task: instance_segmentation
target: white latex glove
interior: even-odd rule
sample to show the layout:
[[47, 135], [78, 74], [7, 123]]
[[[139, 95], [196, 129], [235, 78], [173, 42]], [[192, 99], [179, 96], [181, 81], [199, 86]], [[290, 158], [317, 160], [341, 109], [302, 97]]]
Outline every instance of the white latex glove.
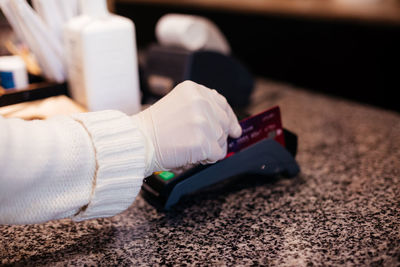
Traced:
[[202, 163], [213, 163], [225, 157], [227, 150], [227, 139], [228, 135], [234, 138], [241, 136], [242, 130], [234, 113], [224, 96], [220, 95], [217, 91], [190, 81], [185, 81], [176, 86], [172, 91], [150, 107], [132, 117], [134, 122], [148, 139], [148, 162], [146, 168], [146, 176], [155, 171], [167, 170], [191, 164]]

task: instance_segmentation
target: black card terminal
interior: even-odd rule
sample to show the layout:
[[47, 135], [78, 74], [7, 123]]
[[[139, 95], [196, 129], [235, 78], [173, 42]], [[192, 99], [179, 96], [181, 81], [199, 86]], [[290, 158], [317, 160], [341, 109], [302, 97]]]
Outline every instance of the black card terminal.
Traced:
[[142, 188], [142, 194], [147, 201], [159, 208], [166, 210], [178, 203], [181, 197], [231, 177], [247, 173], [261, 174], [266, 176], [283, 175], [289, 177], [297, 175], [300, 169], [294, 158], [297, 150], [297, 136], [293, 133], [282, 127], [279, 107], [276, 106], [263, 112], [240, 121], [242, 129], [242, 136], [236, 139], [228, 138], [228, 152], [226, 158], [216, 163], [207, 165], [191, 165], [169, 171], [157, 172], [145, 179]]

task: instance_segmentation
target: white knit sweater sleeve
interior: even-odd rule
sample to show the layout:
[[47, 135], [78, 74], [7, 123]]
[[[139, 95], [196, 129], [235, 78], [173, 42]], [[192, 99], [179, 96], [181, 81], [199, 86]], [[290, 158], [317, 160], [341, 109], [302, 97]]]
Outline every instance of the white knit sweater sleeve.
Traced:
[[0, 224], [22, 224], [37, 223], [64, 218], [71, 218], [78, 221], [87, 219], [112, 216], [126, 209], [131, 205], [139, 191], [144, 177], [146, 161], [146, 155], [145, 138], [135, 126], [130, 117], [118, 111], [100, 111], [102, 112], [80, 113], [69, 117], [65, 116], [41, 121], [25, 121], [18, 119], [7, 119], [0, 117]]

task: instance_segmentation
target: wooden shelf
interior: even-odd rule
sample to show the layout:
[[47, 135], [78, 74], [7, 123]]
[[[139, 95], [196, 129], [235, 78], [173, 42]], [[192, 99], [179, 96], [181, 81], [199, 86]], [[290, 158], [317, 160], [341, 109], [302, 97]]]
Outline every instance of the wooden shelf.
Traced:
[[303, 16], [320, 18], [343, 19], [348, 19], [365, 21], [380, 22], [400, 25], [400, 1], [396, 0], [114, 0], [114, 4], [121, 3], [130, 3], [150, 5], [162, 5], [209, 9], [260, 14], [277, 14]]
[[14, 104], [46, 98], [51, 96], [62, 95], [68, 95], [68, 89], [66, 83], [44, 82], [39, 82], [41, 83], [30, 84], [27, 88], [23, 89], [13, 89], [5, 90], [0, 86], [0, 107], [8, 105]]

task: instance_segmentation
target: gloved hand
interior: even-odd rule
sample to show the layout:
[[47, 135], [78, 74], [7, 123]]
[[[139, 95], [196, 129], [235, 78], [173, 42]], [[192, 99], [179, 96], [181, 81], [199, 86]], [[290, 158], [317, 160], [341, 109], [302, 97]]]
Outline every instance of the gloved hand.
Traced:
[[216, 91], [190, 81], [185, 81], [176, 86], [170, 93], [148, 108], [132, 117], [133, 121], [139, 128], [147, 139], [148, 147], [147, 152], [151, 150], [146, 169], [146, 176], [155, 171], [168, 170], [189, 164], [204, 163], [213, 163], [225, 157], [227, 150], [227, 139], [228, 135], [234, 138], [241, 136], [242, 130], [234, 113], [225, 98]]

